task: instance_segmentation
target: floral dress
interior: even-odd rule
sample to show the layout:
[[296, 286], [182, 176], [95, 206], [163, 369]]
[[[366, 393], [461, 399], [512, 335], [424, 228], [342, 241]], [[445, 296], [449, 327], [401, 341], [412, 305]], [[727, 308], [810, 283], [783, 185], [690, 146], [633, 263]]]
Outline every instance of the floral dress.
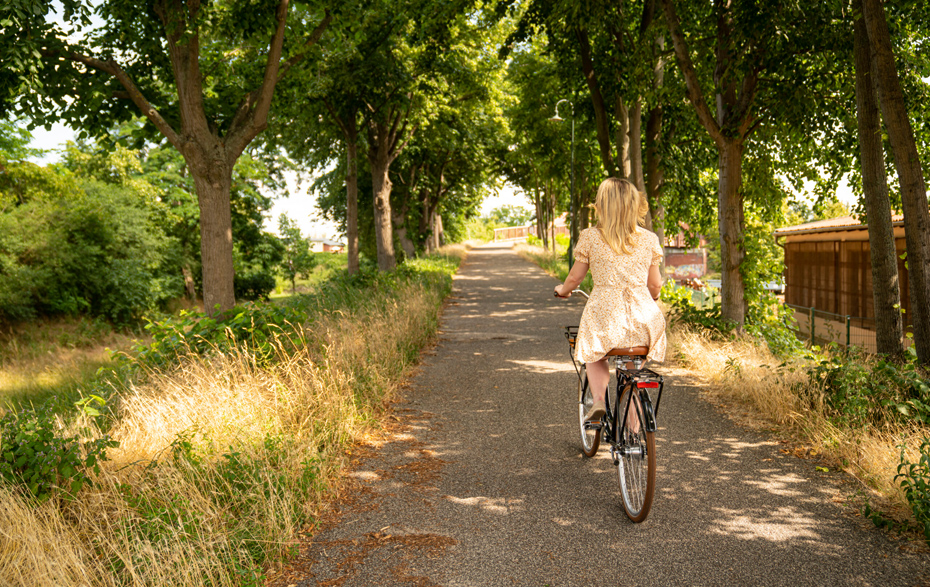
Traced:
[[655, 234], [637, 226], [637, 231], [633, 236], [633, 249], [631, 253], [615, 253], [605, 241], [597, 227], [583, 230], [574, 251], [575, 260], [587, 263], [592, 274], [594, 287], [584, 309], [576, 340], [576, 356], [583, 364], [598, 361], [612, 349], [639, 346], [649, 347], [648, 360], [664, 361], [666, 349], [665, 318], [646, 287], [650, 267], [661, 262], [663, 251]]

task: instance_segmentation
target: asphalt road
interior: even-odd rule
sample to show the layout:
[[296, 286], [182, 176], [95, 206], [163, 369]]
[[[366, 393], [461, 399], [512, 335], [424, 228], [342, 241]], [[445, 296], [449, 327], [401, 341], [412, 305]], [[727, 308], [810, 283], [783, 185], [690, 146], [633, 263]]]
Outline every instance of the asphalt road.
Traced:
[[357, 455], [344, 497], [326, 527], [304, 546], [298, 560], [278, 581], [281, 585], [384, 585], [503, 586], [638, 585], [905, 586], [930, 585], [930, 555], [877, 530], [843, 502], [855, 487], [843, 473], [817, 471], [818, 462], [795, 457], [777, 439], [740, 427], [700, 397], [697, 384], [671, 365], [653, 365], [668, 376], [657, 431], [658, 487], [650, 517], [642, 524], [632, 524], [622, 511], [615, 469], [604, 447], [593, 460], [581, 457], [577, 429], [576, 380], [562, 332], [563, 325], [578, 324], [584, 301], [553, 299], [555, 280], [502, 245], [473, 249], [456, 278], [454, 295], [444, 314], [441, 339], [403, 392], [391, 430]]

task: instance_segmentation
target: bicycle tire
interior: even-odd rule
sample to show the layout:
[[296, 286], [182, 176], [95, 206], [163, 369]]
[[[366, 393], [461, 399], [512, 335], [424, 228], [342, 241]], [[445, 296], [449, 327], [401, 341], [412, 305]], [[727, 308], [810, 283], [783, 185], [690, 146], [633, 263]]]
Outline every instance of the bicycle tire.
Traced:
[[587, 381], [585, 366], [583, 364], [581, 368], [578, 386], [578, 398], [579, 422], [582, 446], [582, 452], [585, 457], [593, 457], [597, 452], [599, 447], [601, 436], [601, 428], [592, 429], [586, 426], [585, 415], [591, 407], [593, 403], [593, 396]]
[[641, 423], [637, 432], [631, 432], [629, 424], [634, 424], [642, 412], [641, 401], [638, 394], [632, 394], [633, 400], [627, 409], [627, 400], [632, 388], [626, 388], [621, 397], [621, 407], [633, 416], [627, 416], [628, 425], [624, 427], [623, 436], [620, 440], [618, 453], [618, 478], [624, 509], [629, 519], [635, 523], [643, 522], [648, 515], [653, 501], [656, 481], [655, 433], [645, 430]]

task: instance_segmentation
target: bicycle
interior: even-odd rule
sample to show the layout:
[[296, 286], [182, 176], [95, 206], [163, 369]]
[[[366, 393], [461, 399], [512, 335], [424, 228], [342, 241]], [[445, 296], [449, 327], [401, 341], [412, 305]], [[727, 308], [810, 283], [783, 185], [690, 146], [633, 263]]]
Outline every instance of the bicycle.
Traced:
[[[606, 353], [613, 363], [616, 377], [612, 394], [609, 384], [605, 396], [606, 412], [598, 422], [587, 422], [584, 417], [593, 404], [593, 395], [589, 387], [584, 364], [579, 365], [574, 356], [574, 350], [578, 327], [565, 326], [565, 335], [569, 343], [571, 358], [579, 379], [578, 389], [579, 419], [583, 455], [593, 457], [597, 452], [602, 438], [610, 444], [610, 453], [614, 463], [618, 468], [618, 478], [625, 513], [635, 524], [644, 521], [648, 515], [653, 501], [656, 483], [656, 454], [655, 443], [656, 417], [664, 384], [663, 377], [650, 369], [642, 368], [649, 349], [645, 347], [619, 348]], [[588, 298], [588, 294], [582, 290], [575, 290], [571, 293], [579, 293]]]

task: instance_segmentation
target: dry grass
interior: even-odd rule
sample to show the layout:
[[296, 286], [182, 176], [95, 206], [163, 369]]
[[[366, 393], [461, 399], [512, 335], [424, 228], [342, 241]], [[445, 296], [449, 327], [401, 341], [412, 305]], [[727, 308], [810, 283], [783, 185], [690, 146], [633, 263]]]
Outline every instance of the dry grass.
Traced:
[[92, 490], [85, 490], [75, 502], [50, 502], [37, 507], [8, 492], [0, 492], [0, 585], [107, 586], [121, 584], [163, 586], [260, 584], [253, 560], [282, 560], [301, 522], [311, 521], [337, 476], [349, 443], [361, 437], [435, 329], [441, 293], [411, 286], [392, 302], [377, 304], [379, 311], [324, 316], [296, 336], [298, 351], [282, 351], [296, 341], [281, 341], [279, 363], [262, 368], [244, 351], [189, 359], [170, 370], [149, 372], [142, 383], [118, 392], [120, 415], [111, 435], [120, 442]]
[[676, 325], [669, 333], [670, 348], [681, 365], [706, 382], [703, 393], [718, 403], [738, 405], [751, 411], [757, 423], [768, 428], [776, 428], [808, 446], [813, 454], [823, 455], [862, 481], [873, 497], [883, 501], [890, 509], [903, 514], [908, 508], [903, 492], [894, 482], [900, 455], [899, 446], [903, 443], [912, 462], [916, 461], [921, 438], [930, 431], [916, 426], [887, 426], [883, 429], [843, 428], [836, 426], [825, 412], [821, 390], [809, 382], [802, 359], [787, 368], [777, 368], [781, 361], [770, 353], [766, 347], [752, 340], [715, 341], [682, 325]]
[[111, 364], [110, 349], [118, 350], [130, 348], [135, 337], [127, 333], [113, 331], [108, 325], [84, 318], [75, 319], [71, 318], [37, 322], [19, 326], [0, 333], [0, 406], [13, 402], [28, 402], [34, 399], [38, 401], [51, 394], [67, 392], [94, 375], [98, 369]]

